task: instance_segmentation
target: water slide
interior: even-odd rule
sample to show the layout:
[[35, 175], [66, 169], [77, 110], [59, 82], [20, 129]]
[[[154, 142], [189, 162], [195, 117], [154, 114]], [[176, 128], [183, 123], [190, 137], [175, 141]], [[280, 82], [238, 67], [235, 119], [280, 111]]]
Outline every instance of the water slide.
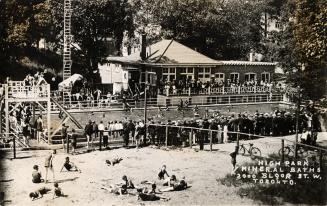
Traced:
[[65, 109], [62, 105], [53, 98], [51, 96], [51, 101], [55, 103], [61, 111], [65, 113], [71, 120], [79, 129], [83, 129], [83, 128], [79, 122]]

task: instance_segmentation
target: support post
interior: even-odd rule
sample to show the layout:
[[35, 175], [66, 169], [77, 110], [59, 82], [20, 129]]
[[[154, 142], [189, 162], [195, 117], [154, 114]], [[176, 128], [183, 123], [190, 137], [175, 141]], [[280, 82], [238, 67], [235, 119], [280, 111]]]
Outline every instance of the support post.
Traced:
[[35, 122], [35, 104], [33, 101], [32, 106], [32, 122]]
[[17, 136], [13, 135], [13, 158], [16, 159], [16, 137]]
[[239, 147], [239, 131], [240, 133], [239, 125], [238, 125], [237, 138], [237, 147]]
[[[47, 103], [47, 130], [48, 144], [52, 144], [52, 138], [50, 134], [51, 134], [51, 103], [50, 98], [49, 96]], [[49, 90], [47, 91], [50, 91], [50, 86], [49, 84]]]
[[[102, 151], [102, 141], [103, 131], [100, 131], [99, 134], [99, 151]], [[146, 135], [146, 134], [145, 133], [145, 135]]]
[[3, 111], [1, 103], [0, 105], [0, 132], [1, 134], [3, 130], [2, 126], [3, 120], [3, 115], [2, 117]]
[[190, 148], [192, 148], [193, 140], [193, 136], [194, 132], [193, 134], [193, 129], [192, 127], [191, 132], [189, 138], [189, 144]]
[[284, 139], [282, 139], [281, 142], [281, 150], [282, 152], [281, 157], [281, 161], [283, 165], [284, 163], [284, 158], [285, 158], [284, 154], [285, 156], [284, 151]]
[[148, 74], [146, 70], [145, 72], [145, 84], [144, 93], [145, 97], [144, 102], [144, 126], [145, 124], [144, 129], [145, 129], [144, 133], [145, 131], [144, 139], [143, 143], [145, 147], [147, 135], [147, 90], [148, 82], [147, 84], [148, 78]]
[[[324, 151], [320, 150], [319, 159], [319, 166], [322, 171], [324, 169], [323, 164], [323, 152]], [[324, 171], [320, 172], [323, 173], [323, 172]]]
[[69, 154], [69, 136], [70, 135], [66, 134], [66, 153]]
[[211, 129], [210, 131], [210, 151], [212, 151], [213, 135], [213, 133]]
[[165, 145], [167, 148], [168, 144], [168, 125], [166, 125], [166, 130], [165, 141]]
[[298, 91], [297, 107], [296, 114], [296, 128], [295, 143], [295, 152], [294, 150], [295, 156], [295, 160], [297, 160], [298, 154], [297, 149], [298, 151], [298, 140], [299, 124], [299, 120], [300, 104], [300, 88], [298, 85], [297, 89], [298, 89], [297, 93]]
[[7, 99], [5, 101], [5, 123], [6, 131], [5, 129], [6, 137], [7, 138], [9, 138], [10, 127], [9, 126], [9, 105]]

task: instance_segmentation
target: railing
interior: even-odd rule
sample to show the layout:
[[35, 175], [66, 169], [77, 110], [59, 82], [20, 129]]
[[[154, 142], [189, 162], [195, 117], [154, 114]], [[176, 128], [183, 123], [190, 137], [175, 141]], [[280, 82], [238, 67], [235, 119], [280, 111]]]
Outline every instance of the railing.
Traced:
[[211, 87], [206, 88], [202, 88], [194, 89], [196, 88], [180, 89], [174, 89], [164, 88], [162, 94], [167, 96], [186, 95], [190, 96], [193, 95], [211, 95], [232, 94], [247, 94], [252, 93], [250, 94], [261, 93], [269, 93], [273, 90], [272, 89], [271, 87], [263, 86], [240, 87], [241, 86], [235, 87], [226, 87], [222, 87], [211, 88]]
[[[323, 157], [327, 155], [327, 149], [322, 147], [305, 144], [285, 139], [285, 137], [271, 137], [247, 133], [229, 131], [225, 131], [222, 129], [215, 130], [213, 129], [206, 129], [195, 127], [186, 126], [182, 126], [163, 124], [147, 124], [147, 138], [156, 138], [158, 145], [169, 146], [181, 146], [183, 147], [188, 146], [191, 148], [195, 145], [200, 145], [200, 151], [204, 146], [209, 144], [211, 152], [213, 149], [213, 144], [226, 143], [231, 142], [235, 142], [239, 147], [240, 143], [240, 140], [251, 140], [263, 138], [270, 138], [269, 142], [262, 142], [260, 143], [266, 145], [266, 153], [266, 157], [269, 157], [269, 155], [277, 153], [282, 162], [284, 162], [288, 154], [284, 154], [285, 150], [285, 141], [291, 142], [291, 145], [298, 149], [294, 149], [294, 157], [288, 157], [291, 158], [295, 158], [296, 161], [300, 158], [306, 159], [310, 157], [309, 152], [314, 156], [319, 157], [319, 164], [323, 166]], [[307, 155], [295, 155], [295, 153], [300, 154], [299, 147], [302, 151], [306, 151]], [[281, 139], [281, 145], [277, 142]], [[259, 148], [260, 155], [261, 157], [261, 152]], [[153, 140], [151, 141], [154, 143], [156, 142]], [[273, 148], [267, 148], [271, 146]], [[227, 142], [225, 138], [227, 138]]]
[[[196, 98], [189, 100], [189, 98], [183, 100], [183, 98], [173, 97], [167, 101], [167, 99], [163, 99], [151, 98], [147, 99], [147, 106], [151, 107], [181, 106], [181, 99], [182, 99], [184, 107], [195, 105], [201, 106], [202, 105], [220, 105], [256, 103], [270, 103], [279, 102], [283, 101], [283, 96], [278, 94], [268, 95], [270, 94], [247, 94], [245, 95], [213, 96], [200, 98]], [[145, 101], [142, 99], [135, 101], [134, 99], [130, 99], [124, 100], [127, 104], [124, 104], [122, 99], [110, 101], [107, 99], [102, 99], [98, 100], [91, 100], [75, 101], [71, 101], [68, 105], [67, 101], [64, 105], [65, 109], [72, 110], [87, 110], [110, 109], [133, 109], [144, 108]], [[51, 108], [52, 111], [60, 111], [56, 104], [52, 103]], [[63, 101], [57, 100], [59, 104], [63, 104]]]
[[5, 145], [9, 145], [10, 149], [14, 150], [13, 151], [13, 157], [15, 160], [16, 156], [16, 152], [17, 146], [24, 148], [29, 147], [28, 145], [24, 143], [22, 139], [15, 133], [1, 133], [0, 136], [0, 145], [2, 145], [4, 149], [7, 146]]
[[6, 98], [18, 98], [22, 99], [39, 98], [46, 98], [50, 97], [50, 85], [48, 84], [39, 85], [31, 86], [26, 86], [23, 81], [11, 81], [7, 83], [9, 84], [4, 84], [4, 86], [5, 94]]

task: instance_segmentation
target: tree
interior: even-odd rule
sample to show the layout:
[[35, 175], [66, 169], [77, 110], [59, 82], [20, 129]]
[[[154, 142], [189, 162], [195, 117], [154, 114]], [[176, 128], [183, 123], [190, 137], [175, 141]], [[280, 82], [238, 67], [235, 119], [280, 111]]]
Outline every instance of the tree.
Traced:
[[49, 30], [50, 22], [50, 18], [47, 14], [49, 13], [49, 8], [46, 0], [41, 0], [32, 1], [24, 0], [16, 1], [14, 0], [8, 0], [1, 2], [2, 10], [2, 19], [5, 20], [2, 25], [5, 25], [5, 38], [1, 40], [6, 42], [11, 57], [18, 58], [25, 55], [29, 48], [37, 46], [40, 39], [44, 37], [44, 33]]
[[295, 15], [294, 35], [295, 43], [295, 49], [299, 56], [299, 61], [303, 67], [302, 74], [303, 80], [302, 85], [305, 90], [305, 94], [310, 98], [314, 100], [321, 98], [323, 94], [326, 94], [326, 71], [327, 49], [327, 2], [323, 0], [296, 0]]
[[283, 3], [280, 11], [282, 28], [280, 32], [275, 32], [265, 41], [266, 51], [265, 55], [269, 58], [272, 58], [280, 64], [287, 76], [287, 83], [294, 87], [300, 86], [303, 90], [303, 97], [315, 100], [321, 98], [326, 89], [326, 46], [327, 42], [326, 31], [326, 1], [320, 0], [316, 1], [312, 0], [300, 0], [294, 1], [290, 0]]
[[[7, 44], [5, 40], [7, 37], [7, 17], [5, 14], [5, 12], [0, 12], [0, 62], [5, 61], [8, 48], [7, 49]], [[0, 11], [5, 11], [5, 1], [0, 1]]]
[[161, 1], [151, 0], [134, 0], [140, 8], [140, 14], [144, 14], [140, 20], [142, 27], [145, 24], [159, 25], [161, 29], [161, 36], [165, 38], [172, 38], [213, 58], [218, 59], [245, 59], [250, 50], [260, 48], [261, 32], [261, 27], [260, 22], [262, 2], [251, 2], [243, 0], [235, 0], [227, 1], [221, 0], [217, 1], [209, 0], [165, 0]]
[[[108, 55], [108, 43], [113, 41], [116, 51], [120, 51], [124, 34], [126, 31], [131, 34], [133, 33], [133, 22], [131, 6], [127, 0], [82, 0], [78, 1], [74, 1], [72, 5], [73, 12], [72, 15], [72, 31], [73, 41], [80, 47], [76, 53], [79, 55], [74, 57], [73, 62], [78, 62], [83, 68], [79, 71], [92, 79], [94, 73], [98, 68], [98, 63], [103, 61]], [[52, 30], [49, 41], [58, 43], [61, 42], [62, 47], [63, 31], [63, 1], [59, 2], [55, 0], [51, 0], [50, 5], [52, 13], [53, 22]]]

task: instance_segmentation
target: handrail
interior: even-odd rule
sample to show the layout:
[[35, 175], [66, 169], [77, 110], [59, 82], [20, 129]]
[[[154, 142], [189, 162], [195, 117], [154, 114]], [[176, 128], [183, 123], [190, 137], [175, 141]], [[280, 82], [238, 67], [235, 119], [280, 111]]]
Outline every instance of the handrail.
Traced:
[[6, 98], [18, 98], [22, 99], [35, 98], [46, 98], [50, 97], [50, 86], [49, 84], [35, 85], [27, 85], [22, 81], [11, 81], [6, 84], [3, 85], [4, 87], [5, 94], [4, 94]]
[[59, 104], [61, 103], [58, 103], [55, 99], [51, 98], [51, 101], [55, 103], [59, 108], [59, 109], [65, 113], [73, 122], [79, 129], [82, 129], [83, 128], [77, 120], [63, 107]]
[[258, 93], [265, 93], [276, 92], [275, 88], [267, 86], [243, 86], [227, 87], [223, 86], [217, 87], [199, 88], [190, 88], [192, 87], [180, 89], [177, 88], [173, 89], [172, 87], [166, 86], [158, 89], [164, 91], [161, 93], [167, 96], [172, 96], [180, 94], [194, 95], [197, 94], [205, 95], [222, 94], [244, 94], [249, 93], [253, 94]]
[[[223, 130], [218, 130], [208, 129], [193, 127], [181, 126], [173, 125], [161, 124], [163, 125], [158, 124], [154, 124], [148, 123], [145, 125], [150, 126], [150, 125], [153, 126], [170, 127], [182, 128], [186, 129], [197, 130], [207, 131], [218, 132], [223, 132]], [[277, 137], [275, 136], [271, 138], [277, 139], [284, 140], [295, 143], [296, 144], [301, 145], [306, 147], [310, 147], [317, 150], [321, 150], [327, 152], [327, 149], [320, 147], [318, 147], [301, 143], [290, 140], [281, 137]], [[253, 137], [266, 138], [271, 136], [265, 136], [253, 134], [245, 133], [240, 132], [228, 131], [229, 134], [234, 134], [245, 135]]]

